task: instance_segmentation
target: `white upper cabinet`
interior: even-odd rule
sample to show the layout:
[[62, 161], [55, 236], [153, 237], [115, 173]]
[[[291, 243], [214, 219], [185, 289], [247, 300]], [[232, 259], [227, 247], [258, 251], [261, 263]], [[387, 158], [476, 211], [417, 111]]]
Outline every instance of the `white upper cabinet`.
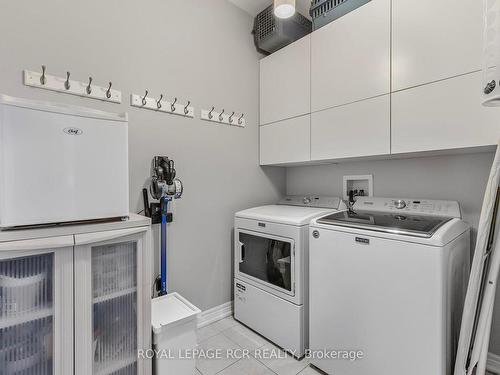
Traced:
[[270, 55], [260, 60], [260, 125], [266, 124], [310, 113], [310, 35], [309, 35]]
[[[482, 14], [483, 8], [480, 0], [393, 0], [392, 5], [392, 52], [393, 56], [392, 75], [392, 90], [395, 91], [475, 71], [481, 69], [482, 43]], [[367, 61], [372, 60], [367, 56]]]
[[260, 165], [269, 165], [304, 162], [310, 160], [310, 115], [306, 115], [259, 127], [260, 129]]
[[312, 113], [311, 126], [311, 160], [324, 160], [390, 154], [390, 94], [318, 112]]
[[390, 0], [373, 0], [354, 11], [313, 32], [311, 43], [311, 108], [313, 112], [340, 105], [389, 93], [390, 89]]
[[480, 87], [481, 83], [481, 72], [469, 74], [403, 91], [392, 94], [392, 153], [405, 153], [425, 151], [442, 150], [495, 145], [500, 137], [500, 112], [498, 108], [488, 108], [481, 105]]

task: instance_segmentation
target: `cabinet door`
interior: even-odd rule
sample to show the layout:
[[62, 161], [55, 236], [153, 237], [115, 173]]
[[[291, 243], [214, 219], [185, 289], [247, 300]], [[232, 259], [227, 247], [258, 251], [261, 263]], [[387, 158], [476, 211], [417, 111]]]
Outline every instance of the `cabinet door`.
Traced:
[[311, 124], [311, 160], [321, 160], [390, 154], [390, 95], [383, 96], [318, 112], [312, 113]]
[[453, 149], [492, 145], [496, 144], [500, 136], [500, 111], [496, 108], [482, 107], [481, 102], [480, 90], [482, 73], [478, 72], [402, 91], [392, 94], [392, 153], [399, 153]]
[[392, 2], [392, 12], [393, 16], [392, 43], [393, 62], [392, 69], [392, 90], [395, 91], [475, 71], [481, 69], [482, 43], [482, 16], [483, 8], [480, 1], [432, 0], [397, 0]]
[[65, 375], [73, 373], [73, 236], [44, 239], [0, 243], [0, 374], [50, 375]]
[[340, 105], [380, 95], [390, 93], [390, 0], [373, 0], [354, 11], [336, 20], [312, 33], [311, 48], [311, 108], [313, 112]]
[[310, 161], [310, 115], [306, 115], [300, 117], [271, 124], [260, 127], [260, 161], [261, 165], [281, 164]]
[[260, 60], [260, 124], [266, 124], [306, 114], [310, 112], [310, 35], [301, 39], [267, 57]]
[[75, 235], [75, 303], [77, 307], [75, 313], [75, 331], [76, 375], [105, 375], [110, 374], [130, 375], [145, 374], [149, 365], [138, 358], [138, 350], [150, 348], [150, 305], [151, 295], [149, 277], [150, 268], [146, 266], [145, 256], [148, 251], [148, 227], [79, 235]]

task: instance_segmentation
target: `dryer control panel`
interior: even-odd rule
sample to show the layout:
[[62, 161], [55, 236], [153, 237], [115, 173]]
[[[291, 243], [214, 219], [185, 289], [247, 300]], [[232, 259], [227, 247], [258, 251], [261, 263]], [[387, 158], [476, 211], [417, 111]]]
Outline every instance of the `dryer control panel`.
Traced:
[[427, 215], [451, 217], [458, 218], [462, 217], [459, 203], [455, 201], [432, 200], [424, 199], [402, 198], [386, 198], [364, 197], [358, 197], [353, 207], [354, 210], [388, 212], [403, 212], [416, 215]]
[[340, 209], [342, 202], [339, 197], [311, 196], [307, 196], [287, 196], [279, 201], [278, 204], [281, 205], [299, 206], [304, 207], [323, 208]]

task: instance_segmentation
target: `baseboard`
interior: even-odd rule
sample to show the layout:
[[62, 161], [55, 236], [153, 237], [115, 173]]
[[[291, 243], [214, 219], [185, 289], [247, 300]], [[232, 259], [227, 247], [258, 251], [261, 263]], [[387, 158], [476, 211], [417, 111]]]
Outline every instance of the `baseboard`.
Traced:
[[230, 316], [232, 316], [233, 312], [233, 302], [231, 301], [201, 312], [198, 316], [198, 322], [197, 324], [198, 328], [201, 328], [224, 318]]
[[487, 364], [487, 371], [496, 374], [500, 374], [500, 355], [497, 355], [490, 352], [488, 355]]

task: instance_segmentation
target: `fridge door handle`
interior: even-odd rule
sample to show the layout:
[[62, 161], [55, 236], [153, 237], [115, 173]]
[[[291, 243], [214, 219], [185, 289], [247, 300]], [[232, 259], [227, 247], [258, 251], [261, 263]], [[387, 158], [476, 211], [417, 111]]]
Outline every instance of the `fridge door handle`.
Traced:
[[83, 234], [79, 234], [75, 235], [75, 246], [85, 245], [107, 241], [136, 234], [146, 232], [148, 231], [149, 227], [145, 227], [129, 228], [128, 229], [107, 231], [90, 233]]
[[245, 255], [245, 250], [244, 243], [243, 243], [239, 241], [239, 259], [238, 257], [239, 263], [242, 263], [244, 261]]

